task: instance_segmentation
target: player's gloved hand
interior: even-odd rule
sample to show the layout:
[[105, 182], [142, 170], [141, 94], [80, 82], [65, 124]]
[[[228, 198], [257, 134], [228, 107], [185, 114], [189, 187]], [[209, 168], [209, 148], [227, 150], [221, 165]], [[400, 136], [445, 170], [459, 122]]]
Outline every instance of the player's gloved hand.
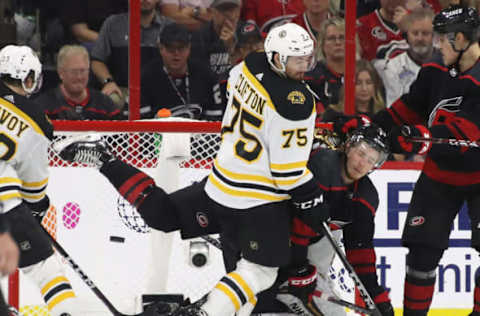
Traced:
[[359, 115], [355, 116], [340, 116], [334, 120], [333, 125], [333, 131], [339, 135], [344, 136], [348, 135], [352, 131], [358, 128], [363, 126], [367, 126], [371, 124], [371, 121], [369, 117], [364, 115]]
[[382, 316], [394, 316], [394, 310], [392, 305], [390, 301], [386, 302], [378, 303], [376, 305]]
[[297, 211], [295, 215], [303, 222], [317, 232], [321, 231], [320, 227], [324, 222], [328, 220], [330, 216], [328, 204], [324, 200], [323, 191], [319, 189], [305, 196], [292, 196], [292, 201], [293, 205]]
[[409, 138], [413, 137], [430, 138], [432, 137], [430, 132], [425, 126], [421, 125], [404, 125], [402, 126], [398, 126], [393, 128], [389, 136], [391, 147], [393, 153], [408, 153], [424, 155], [427, 154], [431, 147], [432, 143], [427, 141], [419, 142], [410, 141]]

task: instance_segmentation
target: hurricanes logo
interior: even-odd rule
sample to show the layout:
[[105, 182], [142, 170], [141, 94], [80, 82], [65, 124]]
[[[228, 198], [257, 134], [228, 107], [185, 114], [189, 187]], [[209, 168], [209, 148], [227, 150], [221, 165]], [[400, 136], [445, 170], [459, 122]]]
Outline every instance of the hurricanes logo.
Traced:
[[306, 98], [302, 92], [298, 91], [293, 91], [288, 94], [287, 99], [293, 104], [304, 104], [306, 99]]
[[208, 226], [209, 225], [209, 221], [208, 218], [206, 214], [202, 212], [198, 212], [197, 211], [196, 216], [197, 221], [202, 228], [204, 228]]
[[415, 216], [409, 220], [409, 225], [412, 226], [419, 226], [425, 223], [425, 218], [422, 216]]
[[371, 35], [376, 38], [383, 41], [386, 40], [387, 36], [386, 34], [381, 27], [377, 26], [373, 28], [371, 32]]

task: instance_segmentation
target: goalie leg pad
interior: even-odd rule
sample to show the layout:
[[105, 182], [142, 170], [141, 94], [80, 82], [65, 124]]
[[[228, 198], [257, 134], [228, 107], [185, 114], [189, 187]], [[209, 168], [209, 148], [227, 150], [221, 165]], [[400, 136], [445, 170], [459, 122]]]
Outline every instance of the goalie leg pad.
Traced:
[[69, 280], [66, 278], [65, 273], [64, 266], [55, 253], [45, 260], [30, 266], [22, 268], [22, 272], [34, 282], [39, 288], [46, 304], [52, 316], [69, 315], [75, 316], [80, 314], [77, 312], [78, 308], [76, 305], [75, 295]]

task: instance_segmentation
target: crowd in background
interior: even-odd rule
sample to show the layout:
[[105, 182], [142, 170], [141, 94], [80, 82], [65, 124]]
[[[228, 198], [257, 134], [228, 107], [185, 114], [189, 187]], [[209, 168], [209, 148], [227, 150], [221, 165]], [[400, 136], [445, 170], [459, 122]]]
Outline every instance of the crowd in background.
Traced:
[[[263, 50], [263, 41], [268, 30], [279, 24], [290, 21], [303, 26], [317, 43], [317, 64], [304, 78], [318, 96], [317, 110], [318, 120], [328, 121], [344, 111], [343, 75], [345, 70], [345, 39], [344, 0], [140, 0], [141, 12], [141, 94], [140, 113], [142, 118], [154, 118], [160, 109], [169, 108], [171, 115], [206, 120], [221, 120], [226, 103], [225, 87], [229, 69], [244, 59], [250, 51]], [[32, 96], [51, 119], [84, 120], [115, 120], [128, 119], [129, 37], [129, 0], [106, 0], [62, 1], [6, 0], [0, 6], [0, 47], [10, 43], [29, 45], [41, 56], [44, 81], [41, 91]], [[370, 115], [394, 103], [400, 96], [408, 91], [422, 64], [438, 55], [433, 42], [432, 19], [441, 9], [453, 4], [480, 6], [480, 1], [440, 0], [357, 0], [357, 61], [355, 79], [355, 108], [358, 113]]]

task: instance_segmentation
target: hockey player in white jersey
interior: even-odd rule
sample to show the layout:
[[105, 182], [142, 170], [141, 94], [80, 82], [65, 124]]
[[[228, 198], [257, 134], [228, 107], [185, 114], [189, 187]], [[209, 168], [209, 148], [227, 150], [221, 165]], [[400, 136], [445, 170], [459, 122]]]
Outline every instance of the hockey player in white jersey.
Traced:
[[10, 45], [0, 50], [0, 144], [0, 215], [6, 218], [11, 226], [11, 234], [19, 246], [21, 253], [19, 267], [37, 286], [52, 316], [66, 316], [79, 315], [74, 313], [74, 294], [70, 282], [65, 276], [62, 264], [54, 253], [50, 241], [39, 225], [37, 218], [40, 222], [49, 207], [49, 201], [46, 191], [48, 180], [48, 147], [53, 135], [53, 128], [40, 107], [27, 97], [40, 89], [42, 65], [30, 47]]
[[[314, 97], [302, 77], [313, 65], [314, 42], [303, 27], [289, 23], [270, 30], [265, 42], [265, 52], [252, 53], [241, 63], [231, 70], [227, 86], [228, 102], [222, 125], [222, 142], [211, 173], [204, 181], [168, 195], [154, 184], [153, 180], [137, 169], [111, 157], [101, 149], [105, 147], [94, 140], [81, 142], [71, 141], [57, 144], [56, 148], [65, 160], [96, 164], [100, 170], [120, 192], [133, 192], [125, 197], [139, 212], [149, 226], [166, 232], [180, 229], [183, 239], [221, 232], [226, 242], [241, 254], [235, 270], [225, 275], [205, 297], [196, 303], [170, 310], [168, 305], [157, 309], [156, 315], [198, 316], [219, 316], [232, 315], [247, 303], [254, 306], [256, 294], [270, 287], [277, 277], [278, 267], [290, 263], [290, 246], [291, 208], [292, 202], [302, 220], [315, 227], [328, 218], [328, 211], [323, 203], [323, 196], [307, 167], [307, 162], [312, 146], [316, 113]], [[208, 227], [199, 226], [192, 210], [192, 205], [198, 205], [208, 211]]]

